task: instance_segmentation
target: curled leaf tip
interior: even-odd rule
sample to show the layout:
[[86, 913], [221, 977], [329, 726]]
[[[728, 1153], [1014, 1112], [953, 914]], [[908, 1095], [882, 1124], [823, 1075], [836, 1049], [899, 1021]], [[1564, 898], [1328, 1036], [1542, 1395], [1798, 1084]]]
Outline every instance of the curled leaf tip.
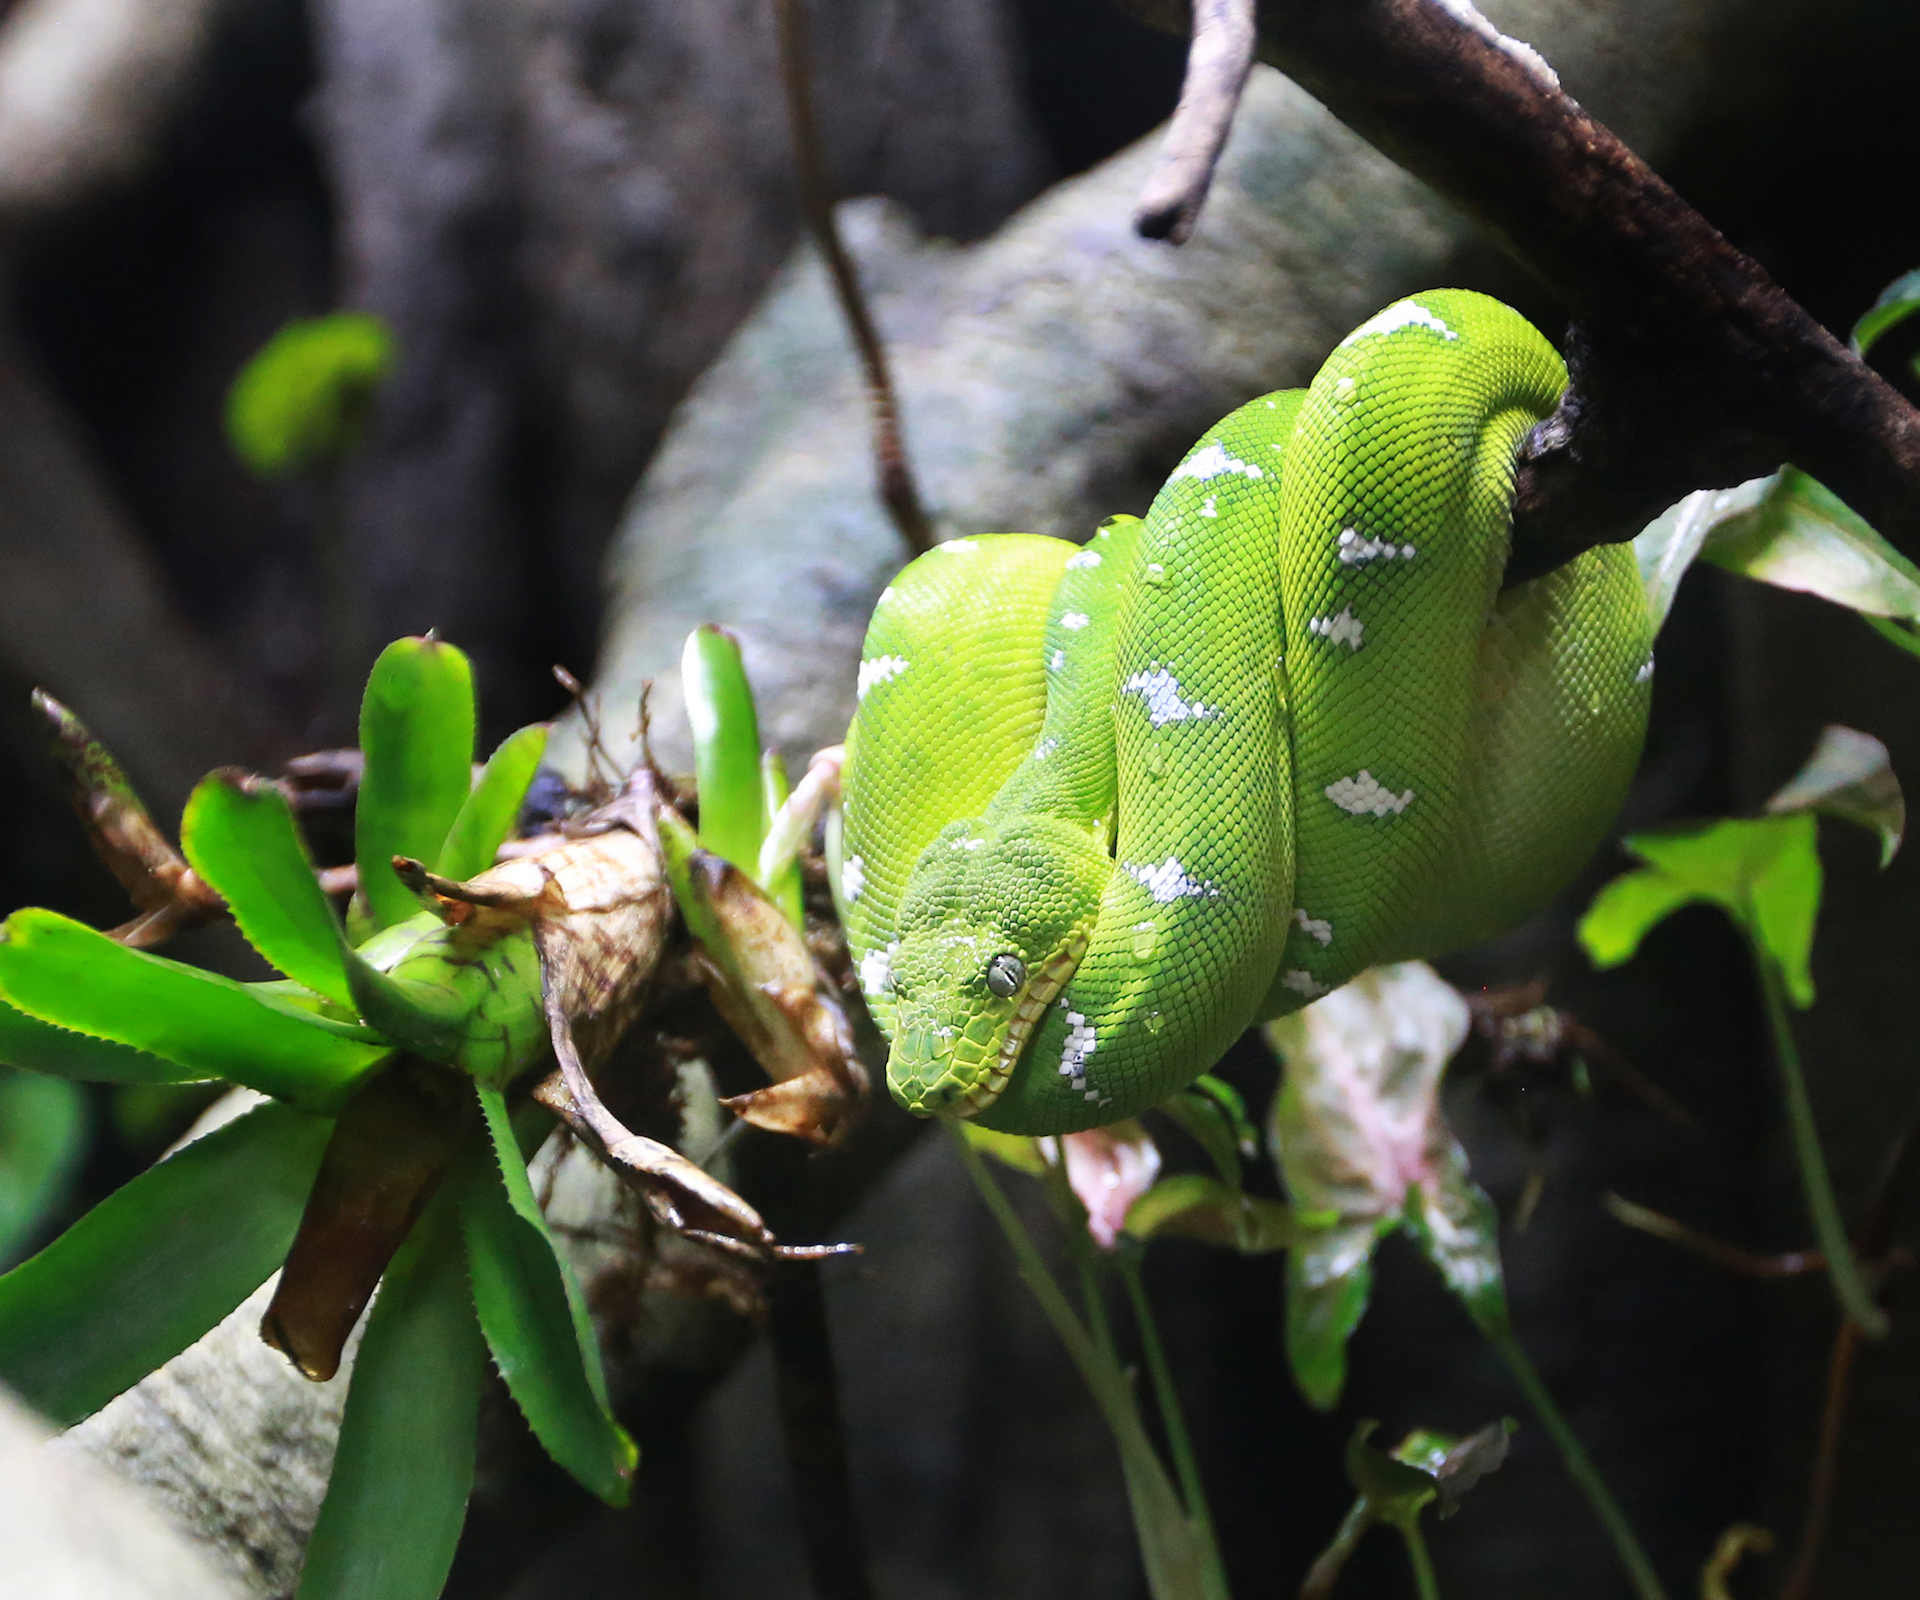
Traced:
[[1882, 868], [1890, 863], [1904, 838], [1904, 795], [1884, 743], [1872, 735], [1843, 725], [1829, 725], [1822, 730], [1814, 750], [1803, 768], [1766, 802], [1765, 811], [1772, 816], [1812, 810], [1846, 820], [1875, 833], [1880, 840]]

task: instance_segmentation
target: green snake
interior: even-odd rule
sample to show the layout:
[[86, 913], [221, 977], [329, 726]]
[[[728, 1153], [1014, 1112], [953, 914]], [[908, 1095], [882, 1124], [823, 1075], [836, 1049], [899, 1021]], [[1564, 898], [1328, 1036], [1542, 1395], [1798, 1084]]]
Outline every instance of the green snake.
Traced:
[[835, 890], [864, 995], [890, 1046], [888, 1086], [906, 1108], [1033, 1136], [1077, 1131], [1139, 1113], [1204, 1073], [1249, 1024], [1297, 1009], [1379, 962], [1434, 955], [1487, 938], [1546, 904], [1590, 856], [1616, 813], [1639, 756], [1651, 690], [1653, 625], [1630, 546], [1599, 546], [1539, 579], [1504, 588], [1516, 451], [1527, 430], [1554, 410], [1567, 376], [1551, 345], [1511, 308], [1471, 291], [1432, 290], [1396, 302], [1347, 335], [1305, 390], [1274, 392], [1233, 411], [1189, 450], [1142, 519], [1114, 517], [1086, 545], [1017, 533], [956, 538], [912, 562], [879, 598], [864, 644], [848, 750]]

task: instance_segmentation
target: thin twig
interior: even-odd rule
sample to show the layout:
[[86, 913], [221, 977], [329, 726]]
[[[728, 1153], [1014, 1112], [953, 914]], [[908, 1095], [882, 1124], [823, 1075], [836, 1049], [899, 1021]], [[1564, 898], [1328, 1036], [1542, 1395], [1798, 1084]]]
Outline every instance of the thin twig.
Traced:
[[1188, 241], [1206, 197], [1253, 62], [1256, 39], [1256, 0], [1193, 0], [1191, 43], [1181, 94], [1165, 135], [1158, 160], [1143, 189], [1133, 224], [1141, 236], [1180, 245]]
[[781, 76], [785, 90], [802, 210], [829, 271], [864, 368], [871, 409], [878, 493], [907, 547], [918, 556], [936, 543], [907, 458], [896, 397], [884, 348], [868, 309], [858, 275], [838, 231], [826, 162], [814, 106], [805, 0], [774, 0]]
[[1782, 1252], [1774, 1255], [1761, 1254], [1706, 1235], [1662, 1213], [1609, 1192], [1604, 1201], [1607, 1210], [1621, 1223], [1693, 1252], [1729, 1272], [1764, 1280], [1792, 1277], [1826, 1270], [1826, 1258], [1820, 1250]]

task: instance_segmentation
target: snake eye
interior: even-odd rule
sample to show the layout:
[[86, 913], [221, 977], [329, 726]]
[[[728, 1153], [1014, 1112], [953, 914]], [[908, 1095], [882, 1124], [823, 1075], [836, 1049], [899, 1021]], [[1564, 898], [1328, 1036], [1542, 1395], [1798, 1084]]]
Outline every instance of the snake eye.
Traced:
[[1024, 963], [1015, 955], [1003, 953], [993, 957], [988, 964], [985, 977], [986, 985], [992, 994], [1000, 998], [1008, 998], [1015, 994], [1026, 981], [1026, 969]]

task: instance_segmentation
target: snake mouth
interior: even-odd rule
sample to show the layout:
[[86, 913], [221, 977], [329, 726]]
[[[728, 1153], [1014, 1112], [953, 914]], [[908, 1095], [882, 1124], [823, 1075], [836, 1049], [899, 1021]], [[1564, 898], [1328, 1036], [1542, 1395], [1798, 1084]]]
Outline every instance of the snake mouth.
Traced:
[[1075, 972], [1089, 944], [1088, 932], [1076, 932], [1037, 968], [1022, 991], [995, 1053], [975, 1055], [965, 1047], [972, 1042], [952, 1028], [907, 1023], [900, 1028], [888, 1074], [889, 1085], [898, 1103], [915, 1115], [969, 1118], [990, 1107], [1004, 1092], [1047, 1010]]

